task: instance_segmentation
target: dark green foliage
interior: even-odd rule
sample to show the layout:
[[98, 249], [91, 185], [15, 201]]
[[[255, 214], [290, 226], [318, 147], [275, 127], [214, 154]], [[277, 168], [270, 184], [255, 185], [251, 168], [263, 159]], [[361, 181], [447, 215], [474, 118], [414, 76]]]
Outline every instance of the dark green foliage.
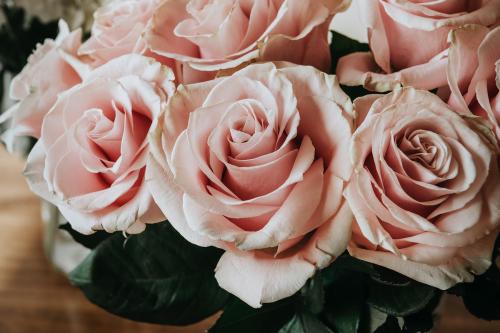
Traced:
[[121, 234], [115, 234], [102, 242], [91, 253], [70, 275], [71, 282], [80, 288], [91, 301], [103, 308], [117, 315], [134, 320], [161, 324], [182, 325], [195, 323], [219, 311], [228, 300], [228, 294], [218, 286], [213, 273], [214, 268], [221, 254], [217, 249], [196, 247], [185, 240], [165, 221], [164, 223], [149, 226], [145, 232], [125, 239]]
[[324, 307], [325, 303], [325, 291], [321, 274], [315, 274], [301, 290], [302, 306], [313, 314], [317, 314], [321, 313]]
[[374, 331], [374, 333], [401, 333], [402, 331], [399, 325], [398, 320], [397, 318], [392, 316], [388, 316], [386, 322], [381, 326]]
[[74, 230], [69, 223], [67, 223], [60, 226], [59, 228], [68, 232], [76, 242], [80, 244], [89, 249], [93, 249], [97, 247], [101, 243], [113, 235], [108, 233], [104, 231], [99, 231], [91, 235], [84, 235]]
[[298, 312], [278, 333], [334, 333], [326, 326], [316, 317], [308, 312]]
[[427, 305], [420, 311], [411, 315], [404, 317], [404, 332], [410, 333], [417, 332], [426, 332], [430, 331], [433, 327], [434, 323], [434, 311], [438, 305], [441, 298], [442, 292], [440, 291], [436, 291], [435, 295]]
[[369, 284], [369, 294], [367, 300], [369, 304], [378, 310], [393, 316], [407, 316], [418, 312], [424, 308], [432, 299], [435, 295], [437, 289], [414, 281], [404, 286], [389, 285], [378, 282], [372, 279]]
[[349, 86], [341, 85], [341, 89], [350, 97], [353, 102], [356, 98], [364, 96], [368, 94], [372, 94], [374, 93], [367, 90], [361, 86]]
[[217, 322], [209, 331], [211, 333], [232, 333], [236, 332], [241, 333], [275, 333], [279, 331], [281, 327], [291, 319], [294, 315], [296, 307], [297, 297], [291, 297], [280, 301], [268, 304], [264, 304], [261, 308], [257, 309], [252, 308], [241, 301], [236, 299], [226, 305], [223, 314]]
[[328, 268], [321, 272], [326, 283], [326, 303], [323, 315], [328, 325], [337, 333], [374, 332], [369, 329], [370, 314], [369, 307], [388, 315], [386, 322], [376, 331], [381, 333], [396, 329], [398, 324], [393, 319], [400, 318], [406, 326], [404, 332], [409, 333], [424, 332], [428, 330], [433, 320], [432, 312], [440, 299], [441, 293], [434, 288], [414, 281], [397, 273], [376, 265], [358, 260], [346, 254], [340, 257]]
[[332, 35], [332, 42], [330, 46], [330, 50], [332, 55], [332, 65], [331, 67], [333, 75], [336, 71], [337, 64], [340, 58], [351, 53], [358, 52], [365, 52], [370, 50], [368, 44], [359, 42], [346, 36], [334, 31], [331, 31]]
[[332, 284], [328, 287], [326, 292], [328, 296], [327, 302], [325, 307], [324, 316], [329, 326], [333, 328], [336, 333], [349, 333], [358, 332], [360, 327], [365, 308], [366, 288], [366, 277], [362, 274], [357, 273], [345, 270], [346, 271], [338, 271]]
[[0, 8], [4, 13], [6, 18], [6, 22], [0, 26], [0, 41], [2, 45], [0, 49], [0, 62], [4, 70], [14, 74], [20, 72], [26, 63], [29, 56], [36, 47], [37, 43], [41, 43], [47, 38], [54, 38], [57, 34], [58, 26], [56, 21], [45, 24], [41, 22], [38, 18], [34, 18], [28, 21], [25, 16], [25, 13], [23, 9], [11, 6], [1, 3]]
[[500, 261], [500, 238], [498, 236], [492, 258], [493, 264], [483, 275], [477, 276], [472, 283], [464, 283], [457, 286], [450, 290], [450, 293], [461, 296], [466, 307], [472, 314], [482, 319], [489, 320], [500, 320], [500, 269], [499, 265]]
[[463, 300], [466, 307], [471, 313], [480, 318], [487, 320], [500, 320], [500, 273], [498, 268], [489, 271], [483, 275], [476, 277], [476, 281], [474, 283], [468, 284], [463, 287]]
[[235, 300], [227, 304], [221, 317], [214, 326], [210, 330], [211, 333], [230, 333], [234, 332], [243, 333], [261, 332], [266, 333], [287, 332], [317, 332], [310, 329], [327, 329], [323, 332], [331, 332], [316, 316], [322, 312], [324, 307], [325, 297], [322, 278], [320, 274], [316, 274], [313, 278], [310, 279], [300, 292], [293, 296], [275, 303], [265, 304], [259, 309], [252, 308], [239, 300]]

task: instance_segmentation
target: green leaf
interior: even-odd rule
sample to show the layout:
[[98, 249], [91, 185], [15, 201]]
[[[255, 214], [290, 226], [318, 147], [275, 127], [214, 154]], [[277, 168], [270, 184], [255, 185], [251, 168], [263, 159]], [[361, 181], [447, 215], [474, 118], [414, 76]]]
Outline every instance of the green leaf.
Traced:
[[437, 289], [414, 281], [411, 281], [407, 286], [399, 286], [383, 284], [373, 280], [369, 284], [369, 295], [367, 301], [369, 304], [378, 310], [393, 316], [406, 316], [416, 313], [426, 307], [435, 295]]
[[211, 248], [201, 248], [193, 245], [186, 241], [167, 222], [151, 225], [142, 234], [131, 236], [126, 240], [121, 234], [115, 234], [98, 245], [84, 261], [70, 275], [71, 282], [80, 288], [91, 301], [112, 313], [132, 320], [162, 324], [181, 325], [195, 323], [219, 311], [228, 300], [228, 294], [218, 286], [213, 273], [214, 268], [221, 254], [219, 250]]
[[424, 332], [429, 332], [433, 328], [434, 324], [434, 311], [438, 305], [442, 295], [442, 292], [437, 292], [433, 298], [426, 307], [417, 313], [404, 317], [404, 324], [403, 328], [405, 333]]
[[276, 302], [268, 304], [264, 304], [261, 308], [257, 309], [251, 307], [236, 298], [225, 306], [223, 314], [216, 323], [209, 331], [211, 333], [257, 333], [275, 333], [294, 315], [297, 298], [292, 296], [292, 297]]
[[[370, 311], [364, 305], [368, 304], [374, 309], [383, 313], [396, 317], [410, 316], [424, 310], [439, 292], [435, 288], [419, 283], [383, 267], [361, 261], [344, 253], [332, 265], [322, 271], [324, 281], [327, 287], [326, 294], [326, 303], [324, 313], [327, 323], [338, 333], [368, 331], [372, 320], [369, 315]], [[385, 327], [392, 327], [390, 321]], [[339, 303], [337, 299], [344, 300]], [[408, 317], [411, 321], [414, 317]], [[381, 326], [377, 324], [374, 328]]]
[[84, 235], [74, 230], [69, 223], [65, 223], [67, 224], [60, 225], [58, 229], [64, 230], [69, 233], [76, 242], [89, 249], [93, 249], [97, 247], [101, 243], [113, 235], [105, 232], [106, 231], [98, 231], [91, 235]]
[[364, 96], [368, 94], [372, 94], [375, 92], [371, 92], [367, 90], [362, 86], [351, 86], [341, 85], [341, 89], [350, 97], [350, 99], [354, 101], [356, 98]]
[[375, 266], [376, 274], [371, 274], [371, 278], [378, 282], [382, 284], [396, 286], [409, 286], [413, 280], [401, 274], [394, 271], [381, 266]]
[[57, 21], [46, 23], [42, 23], [38, 18], [34, 18], [29, 21], [27, 20], [23, 9], [12, 6], [3, 3], [0, 7], [3, 10], [6, 20], [4, 24], [0, 26], [0, 40], [2, 43], [0, 50], [0, 61], [6, 70], [17, 75], [25, 65], [28, 57], [35, 48], [37, 43], [41, 43], [47, 38], [53, 38], [57, 35], [58, 27]]
[[398, 333], [402, 332], [402, 330], [399, 322], [397, 317], [392, 316], [388, 316], [386, 322], [376, 330], [375, 331], [374, 333]]
[[288, 323], [279, 330], [279, 333], [334, 333], [326, 326], [315, 316], [308, 312], [300, 312], [295, 315]]
[[324, 306], [325, 300], [325, 293], [321, 274], [315, 274], [301, 290], [301, 296], [302, 294], [304, 308], [314, 314], [318, 314], [322, 312]]
[[500, 274], [491, 274], [491, 273], [484, 276], [480, 276], [476, 277], [476, 281], [464, 287], [464, 290], [462, 298], [465, 305], [469, 312], [470, 312], [477, 317], [486, 320], [500, 320]]
[[492, 266], [482, 275], [476, 277], [472, 283], [465, 283], [456, 288], [461, 288], [461, 296], [466, 307], [474, 316], [487, 320], [500, 320], [500, 236], [496, 240], [495, 250], [492, 257]]
[[346, 272], [346, 271], [359, 273], [366, 274], [371, 276], [376, 275], [380, 275], [376, 268], [376, 266], [368, 262], [360, 260], [351, 256], [346, 252], [340, 256], [329, 266], [321, 271], [322, 277], [325, 285], [327, 286], [336, 281], [339, 276], [341, 277], [342, 272]]
[[361, 274], [354, 272], [343, 271], [337, 273], [336, 279], [328, 288], [326, 292], [327, 298], [324, 314], [326, 321], [329, 325], [337, 333], [355, 333], [359, 331], [360, 326], [365, 306], [365, 300], [366, 278]]
[[332, 73], [335, 73], [338, 62], [341, 57], [355, 52], [364, 52], [369, 51], [369, 46], [365, 43], [361, 43], [344, 35], [334, 31], [331, 31], [332, 35], [332, 41], [330, 45], [330, 48], [332, 56]]

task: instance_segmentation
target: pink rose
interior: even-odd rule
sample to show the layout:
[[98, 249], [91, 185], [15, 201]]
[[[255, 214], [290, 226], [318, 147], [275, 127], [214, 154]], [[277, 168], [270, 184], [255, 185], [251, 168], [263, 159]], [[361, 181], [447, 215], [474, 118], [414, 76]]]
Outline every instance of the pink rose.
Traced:
[[371, 95], [355, 100], [355, 107], [359, 114], [366, 117], [352, 137], [351, 154], [355, 170], [344, 194], [354, 214], [353, 235], [348, 251], [355, 257], [392, 269], [418, 281], [443, 289], [448, 288], [459, 282], [473, 280], [474, 274], [481, 274], [490, 266], [493, 247], [500, 226], [500, 186], [499, 169], [496, 158], [498, 149], [492, 132], [477, 117], [462, 117], [434, 94], [409, 88], [404, 88], [386, 95]]
[[450, 36], [451, 44], [449, 51], [449, 59], [447, 67], [447, 74], [449, 85], [446, 89], [450, 91], [448, 100], [448, 104], [456, 111], [465, 114], [474, 114], [488, 120], [494, 127], [498, 140], [500, 140], [500, 96], [499, 92], [500, 84], [500, 27], [491, 30], [483, 26], [475, 25], [467, 25], [452, 31]]
[[342, 58], [337, 67], [337, 74], [341, 83], [348, 85], [364, 85], [367, 89], [377, 91], [388, 91], [400, 86], [413, 86], [420, 89], [430, 90], [446, 85], [446, 51], [449, 45], [447, 41], [448, 34], [453, 28], [468, 24], [476, 23], [486, 26], [492, 26], [500, 22], [500, 0], [455, 0], [427, 1], [407, 0], [401, 1], [379, 0], [359, 0], [360, 8], [365, 15], [368, 28], [368, 37], [371, 53], [357, 52]]
[[173, 226], [188, 240], [200, 246], [216, 246], [226, 250], [216, 269], [216, 278], [221, 286], [254, 307], [292, 295], [319, 269], [328, 265], [345, 250], [350, 234], [352, 214], [342, 197], [345, 181], [350, 177], [351, 167], [348, 158], [348, 144], [353, 130], [352, 103], [339, 87], [336, 78], [309, 67], [286, 64], [263, 63], [251, 65], [230, 76], [203, 83], [184, 86], [172, 97], [151, 143], [152, 155], [148, 163], [147, 178], [155, 200]]
[[79, 50], [79, 54], [89, 56], [92, 60], [93, 67], [99, 66], [117, 57], [132, 53], [140, 54], [154, 58], [164, 64], [173, 69], [178, 83], [185, 83], [209, 80], [216, 75], [212, 72], [200, 72], [184, 66], [173, 59], [163, 57], [159, 55], [152, 53], [149, 49], [144, 38], [144, 34], [157, 8], [163, 0], [127, 0], [123, 1], [113, 1], [102, 7], [96, 11], [91, 37], [83, 44]]
[[47, 39], [42, 45], [38, 45], [36, 51], [28, 58], [28, 63], [21, 72], [14, 78], [10, 87], [10, 97], [19, 102], [0, 117], [0, 123], [10, 120], [10, 128], [4, 133], [2, 138], [6, 143], [8, 149], [12, 150], [16, 136], [26, 136], [39, 137], [43, 118], [55, 102], [59, 93], [79, 83], [86, 70], [86, 66], [75, 56], [81, 42], [81, 29], [70, 33], [66, 22], [60, 20], [59, 25], [59, 34], [56, 40]]
[[207, 72], [235, 68], [245, 63], [257, 60], [272, 61], [280, 60], [314, 66], [325, 71], [330, 69], [330, 52], [327, 39], [330, 20], [336, 12], [343, 10], [351, 3], [347, 0], [174, 0], [163, 2], [156, 11], [146, 35], [147, 42], [153, 52], [166, 57], [175, 59], [196, 70]]
[[111, 61], [90, 73], [84, 81], [60, 95], [55, 105], [45, 117], [40, 138], [29, 156], [25, 174], [32, 191], [56, 205], [75, 230], [87, 234], [103, 229], [110, 233], [118, 230], [133, 233], [141, 232], [146, 224], [162, 221], [163, 216], [153, 201], [144, 183], [146, 160], [149, 152], [147, 137], [154, 127], [160, 112], [165, 105], [167, 98], [173, 91], [173, 72], [152, 59], [137, 55], [127, 55]]
[[97, 10], [94, 15], [94, 21], [90, 38], [83, 44], [79, 50], [80, 55], [89, 55], [93, 60], [95, 66], [101, 65], [115, 58], [126, 54], [133, 53], [143, 54], [147, 51], [147, 47], [142, 35], [154, 12], [161, 0], [126, 0], [124, 1], [113, 1], [102, 7]]

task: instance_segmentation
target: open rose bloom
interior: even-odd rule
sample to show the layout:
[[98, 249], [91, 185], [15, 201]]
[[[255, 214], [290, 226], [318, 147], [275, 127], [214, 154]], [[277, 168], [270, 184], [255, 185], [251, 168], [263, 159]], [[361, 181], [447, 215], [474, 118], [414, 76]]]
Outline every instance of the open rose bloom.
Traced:
[[154, 12], [161, 0], [127, 0], [125, 1], [113, 1], [98, 9], [94, 14], [95, 19], [92, 26], [91, 37], [83, 44], [79, 50], [79, 54], [89, 56], [95, 65], [100, 65], [122, 55], [132, 53], [144, 54], [147, 50], [147, 46], [142, 35]]
[[268, 63], [249, 66], [229, 77], [223, 77], [209, 82], [181, 87], [171, 100], [151, 142], [153, 154], [149, 164], [147, 179], [156, 201], [174, 227], [191, 242], [202, 246], [213, 245], [226, 250], [216, 269], [216, 278], [221, 286], [254, 307], [293, 295], [319, 269], [327, 266], [343, 252], [350, 235], [351, 212], [342, 198], [342, 192], [351, 172], [351, 166], [346, 156], [353, 127], [352, 106], [347, 96], [341, 91], [335, 78], [310, 67]]
[[[81, 82], [87, 70], [87, 66], [76, 56], [81, 43], [81, 30], [70, 32], [66, 23], [62, 19], [59, 23], [59, 34], [55, 40], [47, 39], [43, 44], [39, 44], [34, 52], [30, 57], [26, 66], [13, 80], [10, 89], [10, 98], [18, 102], [13, 107], [0, 116], [0, 123], [10, 121], [9, 129], [3, 133], [2, 138], [9, 150], [13, 149], [15, 138], [21, 136], [31, 136], [39, 139], [43, 119], [55, 102], [58, 94]], [[51, 74], [47, 75], [48, 68]]]
[[146, 160], [149, 152], [147, 137], [173, 89], [173, 74], [169, 69], [149, 58], [137, 55], [129, 55], [114, 60], [90, 73], [83, 82], [62, 93], [44, 120], [40, 139], [29, 155], [25, 174], [32, 190], [43, 198], [55, 204], [76, 231], [87, 234], [103, 229], [109, 232], [120, 230], [136, 233], [144, 230], [145, 224], [163, 221], [163, 215], [154, 203], [144, 183]]
[[351, 155], [355, 169], [345, 194], [356, 220], [349, 251], [353, 256], [394, 270], [421, 282], [446, 290], [458, 282], [471, 281], [475, 274], [482, 274], [491, 264], [491, 256], [500, 223], [500, 194], [499, 169], [497, 160], [498, 146], [492, 132], [480, 120], [469, 117], [462, 117], [432, 93], [407, 88], [385, 95], [368, 95], [355, 101], [356, 110], [366, 117], [353, 136], [351, 147]]
[[273, 0], [269, 1], [227, 0], [212, 1], [204, 0], [177, 0], [175, 1], [164, 1], [156, 11], [146, 35], [149, 46], [154, 53], [181, 61], [195, 69], [203, 71], [211, 71], [232, 68], [256, 59], [265, 60], [284, 60], [307, 65], [313, 65], [322, 70], [328, 70], [330, 62], [329, 49], [327, 40], [328, 28], [333, 14], [346, 8], [350, 1], [330, 0]]
[[388, 91], [401, 86], [411, 86], [422, 89], [429, 90], [437, 88], [446, 84], [446, 71], [448, 43], [448, 35], [451, 30], [468, 24], [478, 24], [488, 27], [495, 27], [500, 21], [500, 0], [459, 0], [421, 1], [414, 0], [402, 1], [380, 0], [359, 0], [359, 6], [367, 27], [367, 33], [371, 52], [361, 52], [353, 53], [341, 59], [337, 67], [337, 74], [341, 83], [348, 85], [362, 85], [370, 90], [381, 92]]
[[95, 65], [104, 63], [115, 57], [129, 53], [137, 53], [152, 56], [174, 69], [178, 82], [189, 83], [204, 81], [215, 77], [217, 71], [223, 69], [233, 69], [243, 64], [257, 60], [280, 61], [290, 61], [301, 64], [312, 65], [327, 72], [330, 65], [330, 52], [327, 38], [329, 25], [334, 14], [347, 8], [350, 2], [346, 0], [221, 0], [214, 1], [204, 0], [127, 0], [112, 2], [97, 11], [91, 37], [79, 50], [79, 54], [90, 56]]

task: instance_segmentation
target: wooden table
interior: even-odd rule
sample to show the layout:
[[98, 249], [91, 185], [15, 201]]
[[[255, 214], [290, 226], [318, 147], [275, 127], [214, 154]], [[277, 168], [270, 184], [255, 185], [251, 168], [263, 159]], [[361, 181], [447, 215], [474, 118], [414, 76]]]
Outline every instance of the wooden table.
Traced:
[[[184, 328], [168, 327], [136, 323], [116, 317], [95, 306], [86, 300], [79, 290], [71, 286], [65, 278], [53, 269], [45, 257], [42, 248], [42, 226], [40, 220], [40, 202], [29, 190], [21, 174], [23, 163], [21, 159], [9, 155], [0, 146], [0, 333], [162, 333], [178, 333], [203, 332], [207, 323]], [[443, 320], [437, 326], [436, 333], [470, 333], [500, 333], [500, 323], [490, 323], [476, 319], [466, 312], [458, 299], [449, 297], [443, 306], [444, 312]]]

